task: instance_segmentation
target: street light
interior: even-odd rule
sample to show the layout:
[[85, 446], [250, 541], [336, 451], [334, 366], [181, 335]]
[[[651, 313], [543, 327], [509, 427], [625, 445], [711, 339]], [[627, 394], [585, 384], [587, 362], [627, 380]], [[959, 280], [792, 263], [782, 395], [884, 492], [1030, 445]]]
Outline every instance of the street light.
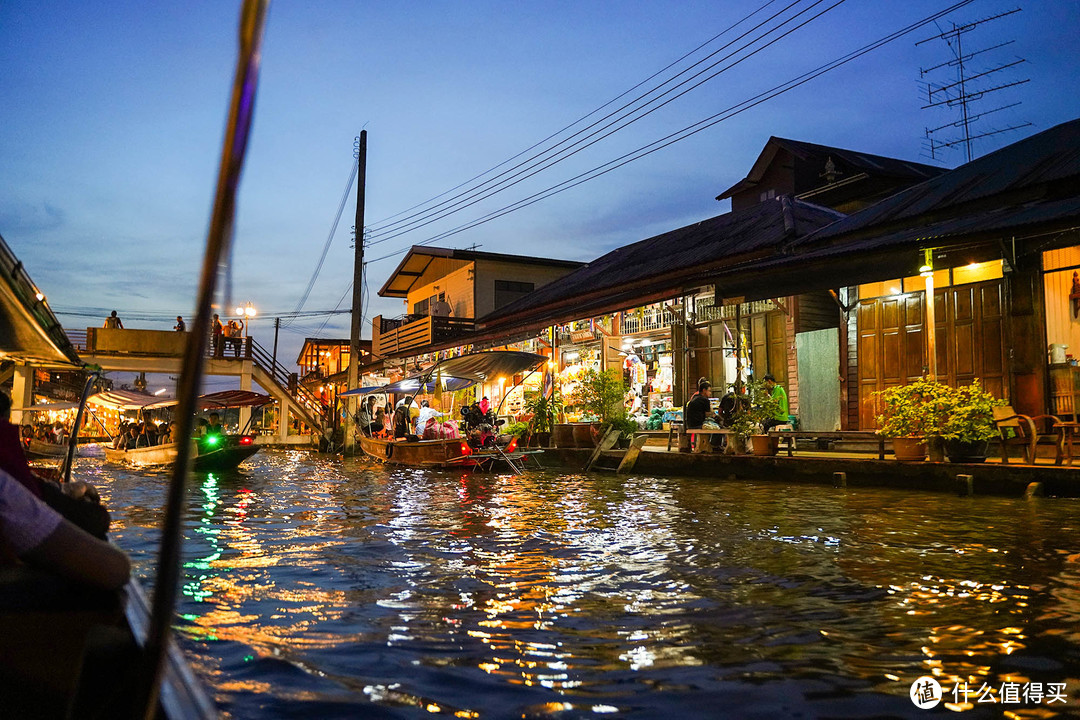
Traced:
[[238, 306], [236, 309], [236, 314], [243, 320], [243, 331], [245, 338], [248, 334], [248, 319], [252, 317], [256, 316], [257, 312], [250, 301], [243, 306]]

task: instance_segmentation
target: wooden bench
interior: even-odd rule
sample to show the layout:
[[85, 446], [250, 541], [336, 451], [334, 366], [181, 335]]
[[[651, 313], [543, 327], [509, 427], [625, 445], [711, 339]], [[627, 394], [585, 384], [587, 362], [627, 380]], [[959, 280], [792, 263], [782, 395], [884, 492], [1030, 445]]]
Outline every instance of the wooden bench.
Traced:
[[775, 437], [781, 440], [787, 440], [786, 444], [787, 456], [791, 458], [796, 441], [800, 439], [830, 440], [837, 441], [864, 441], [876, 443], [878, 448], [878, 459], [885, 460], [885, 438], [873, 431], [783, 431], [772, 430], [767, 434], [771, 437]]
[[[667, 447], [667, 451], [671, 452], [672, 441], [676, 441], [676, 448], [681, 447], [682, 435], [686, 434], [698, 436], [700, 438], [710, 435], [729, 435], [733, 432], [729, 429], [686, 429], [682, 423], [671, 422], [669, 427]], [[703, 440], [697, 440], [698, 447], [692, 449], [696, 452], [703, 452], [703, 449], [699, 449], [702, 445]]]

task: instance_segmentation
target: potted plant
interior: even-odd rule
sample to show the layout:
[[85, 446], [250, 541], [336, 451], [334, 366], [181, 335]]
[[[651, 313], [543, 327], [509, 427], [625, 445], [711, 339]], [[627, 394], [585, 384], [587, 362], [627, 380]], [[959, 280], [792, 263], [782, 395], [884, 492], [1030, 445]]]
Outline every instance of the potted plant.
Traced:
[[894, 455], [898, 461], [922, 461], [926, 458], [928, 437], [941, 435], [941, 429], [951, 403], [952, 389], [945, 385], [925, 378], [920, 378], [910, 383], [896, 386], [873, 393], [880, 404], [881, 413], [876, 416], [878, 434], [891, 439]]
[[989, 440], [997, 435], [993, 419], [993, 408], [1004, 405], [1003, 401], [996, 398], [982, 387], [980, 382], [977, 378], [971, 384], [952, 389], [949, 399], [946, 416], [941, 426], [941, 436], [945, 442], [945, 451], [951, 462], [985, 462], [987, 448]]
[[575, 437], [579, 447], [595, 446], [597, 440], [615, 419], [625, 417], [625, 408], [623, 402], [625, 388], [621, 373], [615, 370], [599, 371], [590, 368], [584, 375], [573, 397], [574, 404], [581, 408], [584, 415], [592, 418], [592, 426], [586, 426], [589, 434], [575, 426]]
[[553, 391], [550, 397], [539, 393], [526, 400], [524, 407], [525, 411], [532, 414], [532, 418], [529, 420], [530, 444], [534, 438], [539, 447], [548, 447], [556, 424], [556, 420], [562, 409], [562, 401], [557, 392]]
[[770, 456], [776, 454], [778, 445], [778, 438], [772, 438], [764, 432], [765, 423], [774, 418], [781, 410], [780, 402], [773, 397], [769, 389], [762, 380], [755, 380], [746, 385], [751, 404], [749, 409], [744, 413], [749, 421], [751, 446], [754, 454]]

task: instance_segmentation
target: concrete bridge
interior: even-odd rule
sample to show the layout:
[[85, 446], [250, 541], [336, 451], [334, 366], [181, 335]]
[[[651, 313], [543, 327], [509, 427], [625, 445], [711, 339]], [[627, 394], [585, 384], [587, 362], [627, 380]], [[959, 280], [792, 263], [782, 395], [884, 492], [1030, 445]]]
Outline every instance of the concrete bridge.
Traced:
[[[324, 426], [321, 401], [298, 382], [296, 374], [290, 373], [250, 337], [240, 338], [226, 338], [224, 346], [217, 355], [207, 355], [203, 372], [208, 375], [239, 377], [241, 390], [252, 390], [255, 383], [279, 403], [280, 415], [275, 442], [281, 444], [301, 444], [310, 442], [310, 436], [288, 434], [292, 419], [299, 420], [328, 440], [331, 428]], [[89, 328], [84, 331], [65, 330], [83, 362], [109, 371], [178, 374], [181, 368], [183, 353], [191, 333], [170, 331]], [[16, 366], [13, 370], [13, 404], [18, 408], [28, 401], [32, 386], [33, 370], [30, 366]], [[250, 417], [250, 408], [241, 408], [240, 427], [245, 425]]]

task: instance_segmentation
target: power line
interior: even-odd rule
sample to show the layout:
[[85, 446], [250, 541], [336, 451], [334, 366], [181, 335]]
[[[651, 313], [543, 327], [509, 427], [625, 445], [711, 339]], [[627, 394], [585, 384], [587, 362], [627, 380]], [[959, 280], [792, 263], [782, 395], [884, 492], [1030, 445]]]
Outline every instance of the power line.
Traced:
[[352, 163], [350, 175], [340, 201], [339, 206], [318, 262], [305, 290], [293, 311], [295, 313], [301, 311], [312, 290], [326, 258], [354, 182], [358, 171], [357, 163]]
[[[797, 0], [667, 80], [554, 145], [477, 186], [429, 209], [382, 228], [382, 235], [374, 231], [369, 246], [381, 243], [444, 218], [490, 197], [531, 177], [572, 156], [667, 105], [764, 49], [792, 31], [787, 32], [770, 42], [648, 110], [646, 108], [769, 36], [826, 0], [819, 0], [749, 41], [693, 75], [638, 106], [634, 107], [669, 83], [744, 39], [798, 4], [802, 0]], [[592, 130], [619, 113], [624, 113], [598, 129]], [[820, 13], [807, 21], [793, 29], [801, 28], [824, 13]], [[846, 1], [838, 0], [829, 10]]]
[[[719, 123], [800, 86], [912, 32], [917, 29], [975, 1], [962, 0], [945, 9], [894, 32], [858, 49], [761, 93], [667, 136], [562, 182], [488, 214], [466, 224], [414, 244], [423, 245], [443, 239], [475, 227], [606, 174], [616, 169], [694, 135]], [[408, 247], [368, 261], [375, 262], [393, 257], [407, 251]]]
[[[369, 226], [372, 232], [378, 233], [394, 225], [382, 226], [382, 223], [429, 204], [487, 175], [553, 139], [631, 93], [662, 74], [767, 8], [778, 0], [769, 0], [767, 2], [740, 20], [726, 28], [711, 38], [627, 90], [552, 134], [504, 161], [446, 191]], [[631, 102], [635, 102], [645, 96], [639, 96]], [[669, 79], [656, 87], [662, 87]], [[691, 68], [703, 61], [697, 61]], [[654, 88], [644, 95], [655, 91]], [[690, 68], [679, 73], [684, 73]]]

